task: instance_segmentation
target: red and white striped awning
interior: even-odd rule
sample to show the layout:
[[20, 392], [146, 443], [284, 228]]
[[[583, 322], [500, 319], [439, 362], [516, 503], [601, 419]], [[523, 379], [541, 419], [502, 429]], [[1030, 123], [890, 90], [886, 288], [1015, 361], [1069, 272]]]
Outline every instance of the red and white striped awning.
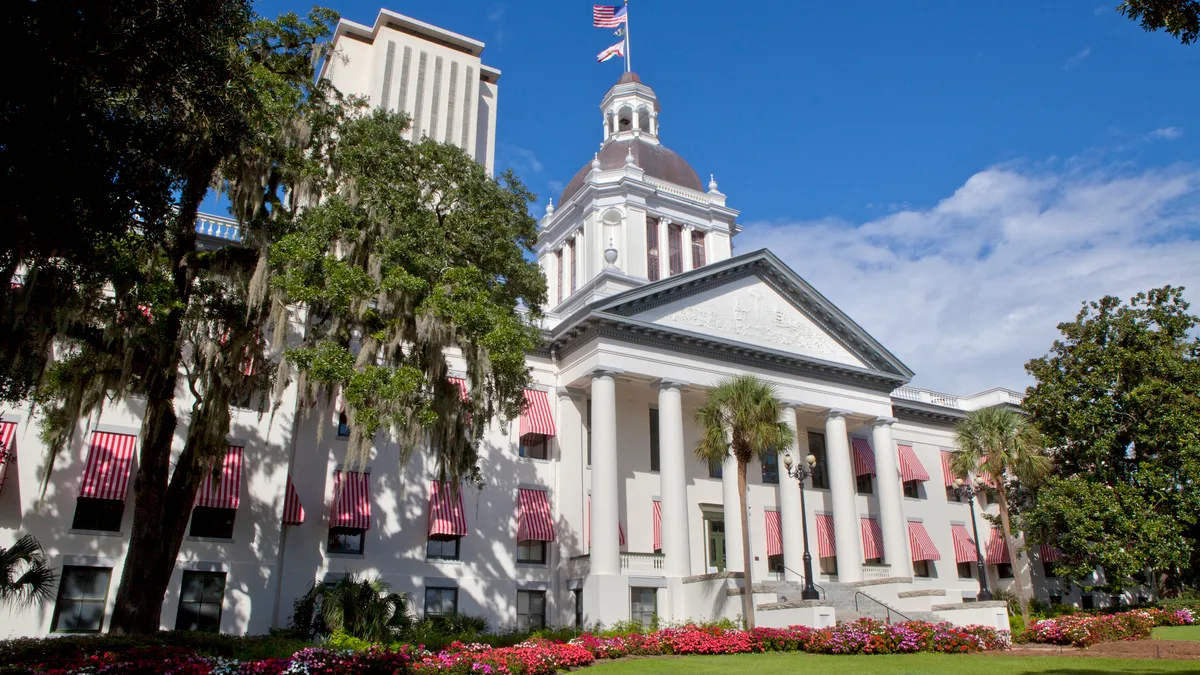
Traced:
[[523, 440], [528, 436], [533, 435], [544, 437], [553, 437], [556, 432], [547, 393], [539, 390], [525, 389], [524, 394], [525, 407], [521, 412], [519, 438]]
[[952, 535], [955, 551], [956, 562], [960, 563], [965, 562], [973, 562], [977, 560], [976, 545], [968, 530], [966, 525], [960, 524], [952, 524]]
[[783, 555], [781, 516], [779, 511], [764, 510], [766, 529], [766, 551], [768, 556]]
[[305, 512], [296, 491], [290, 475], [287, 480], [283, 517], [283, 525], [299, 525], [303, 523], [305, 519]]
[[870, 517], [861, 517], [861, 525], [864, 559], [884, 558], [884, 549], [882, 529], [878, 520]]
[[431, 481], [428, 526], [428, 536], [443, 536], [460, 537], [467, 535], [467, 527], [462, 498], [461, 488], [456, 490], [454, 485], [437, 481]]
[[1062, 554], [1060, 550], [1052, 546], [1043, 544], [1039, 546], [1039, 552], [1040, 558], [1043, 563], [1054, 563], [1062, 561]]
[[13, 442], [17, 425], [15, 422], [0, 422], [0, 490], [2, 490], [8, 464], [11, 463], [11, 459], [15, 457], [15, 451], [13, 448]]
[[660, 551], [662, 548], [661, 523], [662, 515], [662, 506], [660, 500], [653, 500], [654, 521], [653, 532], [654, 542], [653, 540], [654, 551]]
[[333, 503], [331, 511], [330, 528], [343, 527], [369, 530], [371, 525], [371, 506], [369, 480], [370, 473], [335, 471]]
[[876, 470], [875, 460], [873, 451], [868, 441], [862, 438], [852, 438], [854, 458], [855, 476], [870, 475], [876, 475]]
[[928, 533], [921, 522], [909, 521], [908, 525], [910, 546], [913, 561], [936, 561], [941, 559], [940, 554]]
[[[590, 549], [590, 547], [591, 495], [588, 496], [587, 544]], [[618, 524], [619, 546], [626, 546], [626, 539], [623, 527], [619, 521]], [[660, 548], [661, 540], [660, 536], [657, 542]], [[658, 506], [661, 510], [661, 506], [660, 502], [655, 502]], [[660, 512], [657, 517], [660, 517]]]
[[956, 476], [951, 467], [953, 454], [950, 452], [944, 450], [940, 452], [942, 461], [944, 481], [946, 487], [954, 487], [957, 476]]
[[80, 490], [79, 496], [86, 498], [107, 499], [124, 501], [127, 495], [129, 479], [136, 443], [136, 437], [132, 435], [103, 432], [93, 432], [87, 461]]
[[220, 469], [216, 471], [210, 471], [206, 476], [197, 493], [195, 506], [202, 507], [223, 508], [236, 510], [240, 502], [240, 495], [243, 453], [243, 448], [238, 446], [229, 446], [226, 454], [221, 461]]
[[463, 378], [453, 377], [448, 377], [447, 379], [452, 385], [457, 387], [459, 391], [460, 399], [465, 401], [470, 399], [470, 397], [467, 385], [467, 381]]
[[930, 476], [921, 463], [914, 450], [911, 445], [905, 445], [901, 444], [897, 446], [898, 448], [900, 469], [902, 482], [917, 481], [926, 481], [930, 480]]
[[992, 565], [1011, 562], [1008, 553], [1008, 548], [1004, 537], [1003, 532], [1000, 528], [992, 528], [986, 552], [986, 564]]
[[555, 533], [552, 514], [546, 490], [518, 488], [518, 530], [517, 537], [518, 541], [555, 541]]
[[834, 532], [834, 520], [832, 515], [828, 514], [816, 514], [815, 519], [816, 528], [818, 539], [818, 550], [820, 558], [827, 558], [836, 557], [836, 542]]

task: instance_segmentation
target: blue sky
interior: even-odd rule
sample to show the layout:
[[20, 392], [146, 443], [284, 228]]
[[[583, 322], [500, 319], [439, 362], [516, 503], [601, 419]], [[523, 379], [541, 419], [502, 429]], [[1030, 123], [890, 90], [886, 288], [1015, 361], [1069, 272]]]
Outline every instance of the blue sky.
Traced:
[[[767, 245], [918, 372], [915, 384], [965, 393], [999, 385], [1020, 388], [1028, 383], [1021, 365], [1050, 347], [1056, 322], [1071, 318], [1082, 301], [1107, 293], [1122, 295], [1163, 283], [1190, 285], [1190, 299], [1200, 301], [1200, 44], [1186, 48], [1165, 34], [1149, 34], [1114, 12], [1115, 1], [743, 3], [635, 0], [630, 8], [633, 68], [660, 96], [662, 141], [688, 159], [702, 176], [714, 173], [745, 229], [735, 242], [741, 252]], [[485, 2], [388, 3], [391, 9], [486, 42], [484, 62], [501, 69], [496, 165], [514, 167], [545, 203], [588, 160], [600, 141], [599, 100], [622, 71], [618, 61], [595, 64], [595, 53], [616, 41], [609, 31], [590, 27], [590, 4], [581, 0]], [[346, 18], [370, 25], [379, 10], [378, 2], [342, 1], [331, 3]], [[263, 0], [258, 12], [303, 11], [307, 4]]]

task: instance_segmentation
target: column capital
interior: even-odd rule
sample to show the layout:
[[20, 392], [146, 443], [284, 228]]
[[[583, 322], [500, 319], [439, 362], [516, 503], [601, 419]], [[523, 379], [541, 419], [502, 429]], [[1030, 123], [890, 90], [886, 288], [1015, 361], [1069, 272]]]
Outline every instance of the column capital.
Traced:
[[826, 414], [826, 419], [844, 418], [854, 413], [849, 410], [836, 408], [830, 408]]
[[695, 229], [695, 225], [691, 223], [685, 223], [681, 226], [687, 231], [692, 231]]
[[792, 399], [784, 399], [780, 401], [784, 408], [795, 410], [801, 408], [806, 404], [798, 400]]
[[897, 418], [891, 417], [880, 416], [869, 422], [869, 425], [873, 427], [886, 426], [890, 426], [897, 422]]
[[660, 390], [669, 389], [681, 389], [689, 385], [690, 383], [680, 380], [665, 378], [657, 378], [650, 383], [651, 388]]
[[586, 398], [586, 392], [581, 390], [564, 387], [558, 387], [555, 392], [559, 398], [580, 399]]
[[588, 373], [588, 376], [593, 379], [606, 378], [613, 378], [624, 373], [621, 369], [598, 367]]

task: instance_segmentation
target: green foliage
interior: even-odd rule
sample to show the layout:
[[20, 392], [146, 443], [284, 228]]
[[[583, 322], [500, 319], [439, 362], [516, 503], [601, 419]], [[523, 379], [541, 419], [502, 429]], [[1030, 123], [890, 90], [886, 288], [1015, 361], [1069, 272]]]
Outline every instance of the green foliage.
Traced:
[[49, 601], [53, 596], [57, 574], [47, 566], [44, 551], [38, 541], [31, 535], [24, 535], [7, 548], [0, 548], [0, 606], [7, 606], [15, 608], [30, 607]]
[[267, 635], [244, 636], [188, 631], [162, 631], [144, 635], [65, 635], [52, 638], [23, 638], [0, 641], [0, 663], [40, 663], [58, 659], [65, 660], [73, 655], [86, 656], [125, 651], [138, 648], [162, 646], [187, 648], [203, 655], [242, 659], [261, 659], [286, 657], [311, 645], [307, 639], [286, 631], [274, 631]]
[[[404, 456], [427, 441], [436, 449], [441, 475], [452, 478], [477, 476], [475, 440], [495, 416], [510, 420], [520, 414], [528, 373], [524, 356], [541, 342], [537, 323], [545, 297], [545, 282], [536, 264], [523, 257], [536, 238], [535, 220], [526, 211], [534, 198], [510, 172], [495, 180], [459, 148], [428, 140], [416, 145], [408, 141], [408, 119], [402, 115], [379, 111], [344, 122], [330, 156], [332, 170], [322, 185], [322, 202], [304, 211], [294, 230], [280, 238], [271, 249], [273, 301], [278, 307], [303, 301], [308, 313], [306, 335], [285, 354], [311, 404], [324, 410], [338, 391], [344, 396], [350, 429], [349, 459], [356, 462], [366, 458], [372, 438], [387, 428], [399, 439]], [[466, 401], [448, 380], [446, 353], [455, 349], [465, 361], [470, 392]], [[286, 316], [277, 314], [276, 332], [283, 329]]]
[[413, 626], [409, 615], [410, 603], [407, 595], [391, 592], [387, 584], [378, 579], [366, 578], [360, 579], [355, 575], [349, 575], [331, 583], [320, 582], [295, 603], [291, 628], [302, 634], [313, 636], [343, 634], [339, 639], [357, 639], [368, 643], [387, 644], [398, 639]]
[[1200, 0], [1126, 0], [1116, 8], [1119, 13], [1132, 20], [1140, 22], [1143, 29], [1149, 32], [1163, 30], [1177, 38], [1185, 45], [1194, 43], [1200, 35]]
[[336, 630], [322, 643], [325, 648], [337, 650], [349, 650], [360, 651], [365, 650], [373, 646], [372, 642], [358, 638], [348, 634], [341, 630]]
[[1200, 322], [1183, 299], [1183, 289], [1169, 286], [1138, 294], [1126, 304], [1111, 295], [1084, 305], [1074, 321], [1058, 325], [1062, 334], [1046, 356], [1030, 361], [1025, 368], [1036, 380], [1023, 404], [1054, 451], [1057, 479], [1048, 482], [1036, 497], [1036, 504], [1025, 516], [1032, 540], [1055, 545], [1066, 559], [1060, 568], [1077, 580], [1097, 566], [1103, 567], [1111, 590], [1149, 566], [1164, 575], [1165, 587], [1195, 581], [1200, 558], [1196, 543], [1200, 535], [1200, 424], [1200, 340], [1192, 336]]

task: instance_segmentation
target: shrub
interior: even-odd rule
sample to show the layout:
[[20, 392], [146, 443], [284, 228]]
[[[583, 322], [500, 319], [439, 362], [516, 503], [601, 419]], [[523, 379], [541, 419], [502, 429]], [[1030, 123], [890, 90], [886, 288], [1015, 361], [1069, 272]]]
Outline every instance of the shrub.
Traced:
[[1019, 641], [1087, 647], [1104, 642], [1141, 639], [1149, 636], [1151, 629], [1156, 626], [1181, 625], [1190, 625], [1196, 622], [1196, 613], [1189, 609], [1170, 611], [1159, 609], [1141, 609], [1131, 611], [1103, 614], [1074, 614], [1036, 621], [1022, 634], [1018, 637]]

